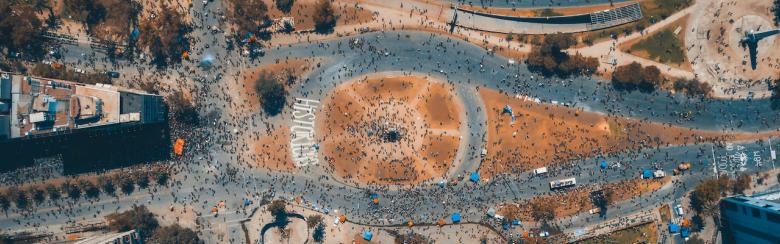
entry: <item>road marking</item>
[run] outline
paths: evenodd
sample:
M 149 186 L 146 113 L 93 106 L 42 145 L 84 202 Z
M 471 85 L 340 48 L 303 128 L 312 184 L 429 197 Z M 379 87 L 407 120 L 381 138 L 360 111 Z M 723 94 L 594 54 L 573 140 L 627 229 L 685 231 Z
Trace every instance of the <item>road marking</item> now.
M 713 170 L 717 180 L 718 177 L 719 178 L 717 167 L 717 162 L 714 151 L 714 145 L 711 145 L 711 149 L 713 160 L 712 164 L 713 166 Z

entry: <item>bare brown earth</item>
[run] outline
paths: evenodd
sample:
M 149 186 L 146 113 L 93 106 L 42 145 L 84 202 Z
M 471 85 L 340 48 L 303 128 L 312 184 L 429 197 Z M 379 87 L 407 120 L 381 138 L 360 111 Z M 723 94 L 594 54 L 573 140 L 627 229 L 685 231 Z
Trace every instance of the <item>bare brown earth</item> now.
M 252 154 L 250 154 L 252 165 L 263 168 L 280 171 L 291 172 L 297 169 L 291 158 L 290 140 L 290 131 L 288 126 L 281 126 L 272 130 L 270 134 L 265 134 L 259 138 L 250 142 L 251 146 Z
M 491 89 L 481 89 L 480 94 L 485 104 L 488 118 L 487 155 L 479 172 L 487 177 L 500 173 L 515 173 L 527 171 L 539 167 L 555 165 L 578 159 L 589 158 L 604 154 L 656 147 L 714 141 L 740 141 L 757 139 L 780 134 L 778 131 L 755 133 L 727 133 L 716 131 L 706 131 L 647 122 L 624 118 L 607 116 L 598 113 L 581 111 L 551 104 L 539 104 L 519 98 L 514 98 Z M 507 104 L 513 108 L 517 120 L 512 125 L 510 115 L 500 113 Z
M 496 212 L 510 219 L 517 219 L 526 222 L 531 221 L 535 221 L 531 214 L 533 205 L 552 205 L 555 213 L 555 218 L 565 217 L 587 212 L 591 209 L 596 208 L 589 197 L 590 192 L 597 190 L 610 190 L 614 192 L 614 196 L 612 202 L 624 201 L 648 192 L 651 192 L 658 189 L 671 180 L 668 176 L 662 179 L 633 179 L 610 183 L 604 185 L 600 187 L 594 186 L 582 187 L 569 191 L 555 193 L 551 195 L 537 196 L 531 199 L 517 203 L 511 203 L 500 205 Z
M 444 83 L 433 81 L 429 78 L 417 76 L 403 76 L 401 77 L 381 77 L 349 81 L 339 86 L 326 98 L 322 101 L 322 109 L 317 116 L 316 124 L 321 156 L 341 178 L 365 183 L 386 184 L 408 184 L 418 183 L 444 174 L 454 160 L 459 143 L 462 105 L 452 93 L 452 87 Z M 392 130 L 398 131 L 401 135 L 399 140 L 394 142 L 383 139 L 383 135 Z

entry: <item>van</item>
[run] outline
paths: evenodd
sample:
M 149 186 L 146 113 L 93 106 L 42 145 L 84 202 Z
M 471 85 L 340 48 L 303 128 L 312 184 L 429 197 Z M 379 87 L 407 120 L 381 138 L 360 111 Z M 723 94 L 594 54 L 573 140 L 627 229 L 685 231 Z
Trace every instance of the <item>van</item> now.
M 547 173 L 547 169 L 546 167 L 542 167 L 540 168 L 534 169 L 533 172 L 534 175 L 538 175 L 542 174 Z

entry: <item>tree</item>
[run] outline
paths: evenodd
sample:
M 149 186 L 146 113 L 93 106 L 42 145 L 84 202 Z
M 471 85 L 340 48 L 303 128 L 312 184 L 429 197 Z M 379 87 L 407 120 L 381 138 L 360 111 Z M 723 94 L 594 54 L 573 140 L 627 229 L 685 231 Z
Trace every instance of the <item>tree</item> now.
M 12 5 L 6 1 L 4 4 L 0 4 L 0 46 L 4 46 L 13 49 L 25 49 L 31 52 L 41 53 L 43 42 L 41 35 L 44 29 L 41 21 L 38 17 L 33 6 L 25 4 Z
M 9 188 L 8 193 L 18 209 L 27 209 L 29 206 L 29 202 L 28 197 L 25 191 L 22 190 L 17 187 L 13 187 Z
M 132 179 L 130 179 L 126 177 L 121 177 L 119 181 L 119 185 L 121 190 L 124 194 L 128 195 L 132 194 L 135 189 L 135 185 Z
M 571 75 L 579 75 L 583 74 L 588 75 L 597 71 L 599 63 L 597 59 L 592 57 L 585 57 L 578 53 L 574 55 L 570 55 L 562 51 L 571 47 L 577 43 L 575 39 L 569 34 L 554 34 L 546 36 L 543 42 L 538 46 L 534 47 L 528 57 L 527 62 L 531 70 L 538 71 L 545 75 L 556 75 L 564 77 Z
M 153 214 L 143 205 L 134 205 L 132 209 L 126 211 L 121 213 L 116 213 L 110 214 L 105 218 L 108 222 L 108 228 L 113 231 L 128 231 L 134 229 L 139 230 L 141 235 L 145 237 L 150 236 L 159 227 L 158 222 Z
M 99 197 L 100 193 L 100 189 L 93 183 L 91 181 L 85 180 L 80 180 L 79 183 L 80 188 L 84 191 L 84 195 L 88 198 L 95 198 Z
M 320 243 L 324 242 L 325 238 L 325 227 L 323 223 L 321 223 L 317 225 L 313 232 L 312 237 L 314 241 Z
M 276 0 L 276 8 L 285 13 L 289 13 L 291 10 L 294 4 L 294 0 Z
M 161 227 L 154 231 L 152 238 L 156 243 L 167 243 L 188 244 L 192 244 L 203 243 L 203 241 L 199 239 L 198 235 L 191 229 L 182 227 L 177 224 L 173 224 L 175 225 Z
M 335 26 L 336 22 L 336 17 L 332 6 L 330 0 L 318 0 L 315 7 L 315 11 L 313 15 L 313 19 L 315 24 L 315 30 L 319 33 L 328 33 L 332 31 Z
M 663 79 L 663 78 L 659 69 L 655 66 L 645 66 L 641 74 L 641 76 L 644 82 L 651 84 L 654 86 L 656 86 L 660 85 Z
M 109 195 L 114 195 L 116 191 L 115 179 L 113 177 L 109 176 L 103 176 L 98 179 L 98 183 L 99 187 L 103 190 L 103 192 Z
M 74 200 L 79 199 L 81 196 L 82 190 L 80 187 L 68 180 L 62 183 L 61 188 L 62 191 L 67 193 L 69 198 L 73 199 Z
M 703 181 L 696 186 L 691 196 L 691 203 L 694 209 L 701 213 L 712 213 L 717 204 L 717 202 L 720 198 L 722 193 L 733 188 L 733 181 L 726 175 L 722 175 L 717 179 L 711 179 Z
M 733 190 L 735 193 L 744 194 L 746 190 L 750 189 L 751 187 L 751 183 L 752 179 L 750 175 L 748 174 L 744 174 L 744 173 L 739 175 L 733 185 Z
M 184 22 L 185 16 L 174 8 L 167 5 L 163 5 L 158 13 L 160 15 L 140 23 L 140 28 L 141 34 L 138 39 L 138 43 L 140 47 L 149 49 L 154 58 L 154 63 L 159 67 L 163 67 L 171 63 L 179 63 L 184 52 L 189 50 L 189 40 L 187 36 L 192 30 L 188 23 Z
M 32 196 L 32 198 L 36 204 L 40 204 L 44 202 L 46 199 L 46 193 L 43 189 L 36 187 L 32 186 L 29 190 Z
M 644 67 L 640 64 L 636 62 L 633 62 L 629 64 L 616 67 L 616 68 L 612 75 L 613 84 L 620 88 L 625 88 L 631 90 L 639 88 L 645 90 L 650 91 L 661 85 L 664 79 L 659 69 L 655 66 L 650 66 Z
M 264 111 L 270 116 L 274 116 L 281 113 L 286 103 L 286 98 L 287 92 L 282 84 L 280 84 L 272 74 L 267 72 L 261 72 L 255 84 L 255 90 L 258 95 L 259 99 Z
M 306 219 L 307 227 L 309 228 L 313 228 L 317 226 L 318 224 L 322 223 L 322 216 L 317 214 L 315 214 L 310 216 Z
M 160 170 L 155 173 L 155 181 L 156 181 L 158 185 L 167 185 L 168 180 L 170 176 L 168 172 L 164 170 Z
M 144 189 L 148 187 L 150 182 L 149 177 L 147 173 L 142 171 L 140 172 L 136 172 L 134 177 L 132 177 L 136 180 L 136 184 L 140 187 L 138 188 Z
M 270 214 L 274 217 L 274 221 L 275 223 L 279 224 L 279 228 L 284 229 L 289 222 L 286 209 L 286 203 L 282 200 L 275 200 L 271 202 L 267 208 Z
M 8 198 L 7 193 L 0 193 L 0 206 L 6 214 L 7 216 L 7 211 L 10 207 L 10 202 Z
M 260 27 L 267 27 L 270 21 L 266 13 L 268 9 L 263 0 L 230 0 L 233 7 L 228 13 L 229 16 L 236 25 L 238 29 L 238 33 L 241 38 L 243 38 L 249 33 L 257 33 Z
M 47 184 L 45 188 L 48 195 L 51 200 L 56 200 L 60 199 L 61 195 L 61 191 L 57 187 L 50 183 L 48 184 Z

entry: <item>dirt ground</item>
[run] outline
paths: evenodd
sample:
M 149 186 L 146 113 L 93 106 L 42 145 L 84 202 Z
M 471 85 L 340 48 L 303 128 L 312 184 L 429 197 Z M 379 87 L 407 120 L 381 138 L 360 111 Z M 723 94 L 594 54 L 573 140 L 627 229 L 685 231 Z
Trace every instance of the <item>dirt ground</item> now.
M 291 172 L 297 169 L 291 158 L 290 139 L 290 131 L 288 126 L 280 126 L 272 130 L 270 134 L 266 134 L 257 139 L 249 139 L 251 152 L 249 155 L 251 165 L 262 168 L 280 171 Z
M 593 157 L 604 154 L 664 146 L 719 140 L 726 141 L 741 141 L 761 138 L 780 134 L 776 131 L 757 133 L 731 134 L 713 131 L 705 131 L 616 117 L 609 117 L 598 113 L 581 111 L 567 107 L 549 104 L 540 104 L 520 98 L 514 98 L 490 89 L 480 89 L 480 93 L 487 109 L 488 120 L 487 155 L 479 171 L 483 175 L 489 177 L 498 173 L 518 173 L 541 167 L 554 165 L 578 159 Z M 510 116 L 501 112 L 505 105 L 510 105 L 515 113 L 516 121 L 512 124 Z
M 524 17 L 539 17 L 543 9 L 537 8 L 502 8 L 466 5 L 460 5 L 459 7 L 463 9 L 500 15 Z M 622 2 L 620 3 L 616 3 L 611 6 L 608 4 L 591 5 L 583 6 L 550 8 L 555 14 L 563 16 L 585 14 L 624 6 L 632 4 L 634 2 Z
M 322 101 L 322 109 L 317 116 L 316 124 L 321 156 L 334 170 L 335 174 L 347 179 L 380 184 L 395 184 L 416 183 L 440 176 L 445 173 L 454 160 L 460 141 L 460 132 L 462 104 L 453 94 L 453 88 L 445 83 L 418 76 L 404 76 L 400 77 L 380 77 L 349 81 L 336 88 L 330 95 Z
M 643 179 L 633 179 L 605 184 L 598 188 L 594 186 L 583 187 L 568 191 L 556 193 L 549 195 L 537 196 L 529 200 L 518 203 L 512 203 L 499 206 L 497 212 L 509 219 L 517 219 L 526 222 L 534 222 L 532 215 L 532 205 L 553 205 L 556 218 L 566 217 L 586 212 L 595 208 L 589 195 L 591 191 L 608 189 L 614 192 L 613 202 L 623 201 L 660 188 L 672 179 L 668 176 L 662 179 L 653 180 Z

